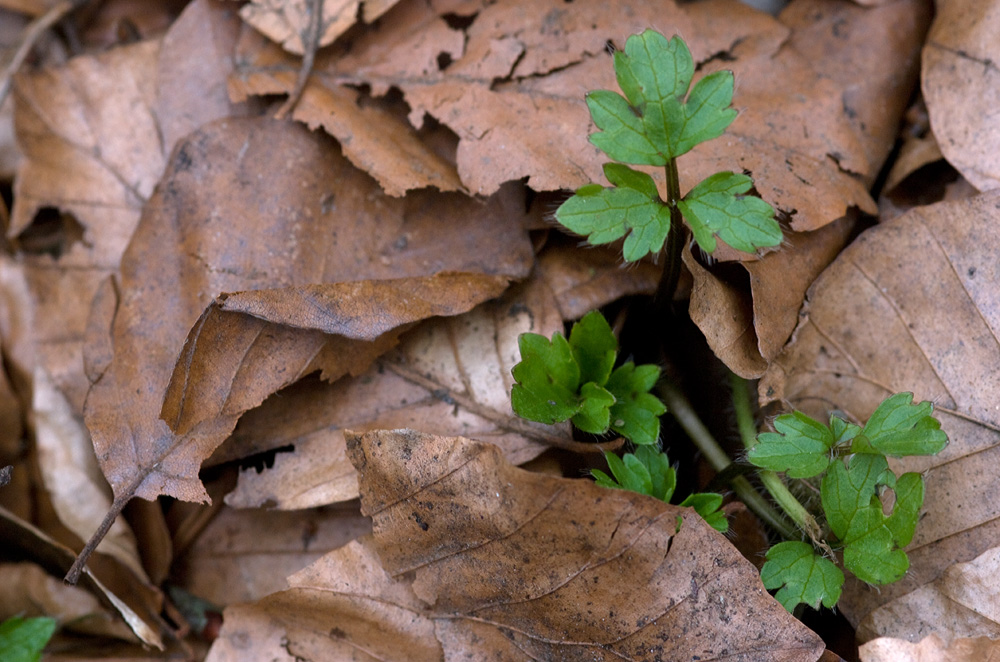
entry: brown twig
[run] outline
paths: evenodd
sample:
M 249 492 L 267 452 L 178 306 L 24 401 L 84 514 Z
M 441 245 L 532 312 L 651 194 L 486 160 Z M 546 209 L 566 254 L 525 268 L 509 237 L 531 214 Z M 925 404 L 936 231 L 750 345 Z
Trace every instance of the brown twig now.
M 285 102 L 275 114 L 275 118 L 281 119 L 293 111 L 301 97 L 312 71 L 322 32 L 324 0 L 306 0 L 310 10 L 310 18 L 306 33 L 300 34 L 303 44 L 303 60 L 294 86 Z
M 4 102 L 9 93 L 13 77 L 20 68 L 36 43 L 44 32 L 60 20 L 71 10 L 75 7 L 76 3 L 69 0 L 64 0 L 33 20 L 26 28 L 22 36 L 21 42 L 12 59 L 0 76 L 0 106 Z
M 63 581 L 71 585 L 77 584 L 83 572 L 90 557 L 104 538 L 126 505 L 131 499 L 136 489 L 126 490 L 125 496 L 119 496 L 115 498 L 109 510 L 106 514 L 101 524 L 78 555 Z

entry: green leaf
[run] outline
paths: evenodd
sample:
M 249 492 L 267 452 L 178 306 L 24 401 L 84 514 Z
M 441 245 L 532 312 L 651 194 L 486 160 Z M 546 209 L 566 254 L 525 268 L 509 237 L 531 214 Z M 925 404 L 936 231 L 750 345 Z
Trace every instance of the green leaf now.
M 898 393 L 884 400 L 873 413 L 860 434 L 854 440 L 851 451 L 857 453 L 875 452 L 894 457 L 917 455 L 932 455 L 941 451 L 948 443 L 947 434 L 940 429 L 940 424 L 931 414 L 933 410 L 932 403 L 925 401 L 912 405 L 913 393 Z
M 661 251 L 670 227 L 670 210 L 659 198 L 652 178 L 648 175 L 617 164 L 605 164 L 605 172 L 609 180 L 618 184 L 619 188 L 583 188 L 563 203 L 556 211 L 556 220 L 573 232 L 587 237 L 589 244 L 596 245 L 609 243 L 625 237 L 623 254 L 626 261 L 637 261 L 651 252 Z
M 871 584 L 886 584 L 899 580 L 909 567 L 909 561 L 902 549 L 912 538 L 923 501 L 923 480 L 918 474 L 908 473 L 897 479 L 888 469 L 885 457 L 878 454 L 858 454 L 851 457 L 848 463 L 834 462 L 821 483 L 822 504 L 832 531 L 844 544 L 843 557 L 845 567 L 861 580 Z M 885 515 L 876 490 L 882 485 L 894 486 L 896 501 L 891 515 Z
M 588 382 L 581 387 L 579 411 L 571 419 L 572 423 L 582 431 L 594 434 L 602 434 L 609 429 L 610 409 L 615 403 L 615 397 L 604 388 L 592 382 Z
M 852 423 L 850 423 L 832 414 L 830 420 L 830 429 L 834 439 L 834 445 L 847 442 L 855 438 L 861 431 L 861 427 Z
M 676 472 L 670 465 L 668 455 L 660 451 L 653 445 L 646 445 L 636 447 L 635 455 L 643 465 L 647 467 L 652 481 L 652 489 L 650 495 L 665 502 L 669 502 L 676 488 Z
M 652 484 L 647 469 L 645 475 L 635 473 L 630 465 L 613 453 L 605 452 L 605 458 L 613 475 L 615 480 L 608 486 L 618 489 L 624 489 L 641 493 L 647 493 L 642 490 L 648 484 Z
M 831 609 L 838 602 L 845 577 L 840 569 L 829 560 L 817 554 L 811 545 L 798 541 L 781 542 L 773 547 L 766 554 L 766 561 L 761 571 L 761 579 L 767 590 L 779 589 L 775 597 L 790 613 L 800 603 L 804 603 L 818 610 L 821 604 Z
M 511 393 L 512 408 L 521 417 L 535 421 L 550 424 L 566 421 L 580 410 L 580 401 L 577 392 L 580 382 L 580 371 L 568 342 L 560 333 L 555 333 L 550 341 L 538 334 L 524 333 L 518 338 L 521 360 L 511 371 L 516 382 Z
M 834 433 L 826 426 L 799 411 L 777 417 L 774 423 L 777 433 L 763 433 L 758 435 L 756 444 L 748 453 L 749 461 L 759 467 L 785 473 L 791 478 L 806 478 L 818 475 L 827 469 L 831 461 L 831 449 L 835 442 Z
M 598 386 L 603 386 L 607 381 L 612 371 L 617 356 L 618 342 L 610 326 L 601 313 L 597 311 L 591 311 L 574 325 L 569 336 L 569 343 L 574 357 L 580 370 L 580 379 L 582 383 L 592 382 Z M 603 430 L 607 429 L 606 423 Z
M 624 51 L 615 54 L 614 63 L 617 80 L 627 99 L 606 91 L 592 93 L 587 99 L 594 122 L 602 131 L 591 135 L 590 141 L 616 160 L 632 164 L 660 165 L 687 152 L 696 145 L 721 135 L 736 117 L 736 111 L 731 108 L 733 85 L 733 73 L 726 71 L 715 72 L 705 77 L 688 93 L 694 72 L 693 60 L 683 40 L 676 36 L 669 40 L 653 30 L 647 30 L 641 34 L 628 37 Z
M 712 493 L 694 493 L 685 498 L 680 505 L 686 507 L 693 507 L 698 514 L 711 526 L 720 532 L 724 533 L 728 531 L 728 521 L 724 512 L 720 511 L 722 504 L 723 498 L 720 494 Z
M 0 623 L 0 660 L 15 662 L 38 662 L 41 658 L 42 651 L 49 641 L 56 630 L 57 624 L 56 619 L 47 617 L 25 618 L 14 616 Z
M 666 408 L 662 402 L 649 392 L 659 378 L 660 371 L 658 367 L 650 364 L 637 366 L 630 362 L 616 369 L 611 375 L 606 385 L 607 390 L 614 395 L 616 402 L 610 409 L 610 428 L 638 445 L 655 444 L 659 437 L 659 417 L 666 412 Z
M 715 235 L 737 250 L 752 253 L 762 247 L 777 246 L 782 240 L 782 231 L 774 217 L 774 210 L 769 204 L 757 197 L 741 195 L 751 189 L 752 181 L 747 175 L 721 172 L 710 176 L 697 185 L 677 204 L 692 229 L 695 239 L 701 248 L 709 253 L 714 252 L 716 245 Z

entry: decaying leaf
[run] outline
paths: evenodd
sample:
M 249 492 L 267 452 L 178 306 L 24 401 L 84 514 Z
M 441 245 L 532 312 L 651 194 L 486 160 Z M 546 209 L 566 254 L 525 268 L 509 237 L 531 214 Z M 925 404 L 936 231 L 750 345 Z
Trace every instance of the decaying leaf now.
M 1000 72 L 996 64 L 1000 59 L 1000 47 L 993 37 L 1000 22 L 1000 6 L 993 2 L 978 2 L 974 0 L 953 0 L 937 4 L 937 12 L 922 54 L 922 91 L 930 115 L 931 127 L 946 159 L 977 189 L 986 190 L 1000 187 L 1000 158 L 997 153 L 1000 143 L 993 128 L 997 123 L 1000 104 Z
M 313 12 L 319 8 L 321 19 L 319 46 L 327 46 L 356 23 L 359 7 L 363 7 L 364 22 L 370 23 L 394 5 L 399 0 L 254 0 L 240 8 L 240 14 L 247 22 L 292 53 L 302 55 L 306 47 Z
M 819 639 L 796 621 L 762 590 L 753 566 L 693 512 L 629 492 L 604 490 L 587 480 L 569 480 L 525 472 L 505 463 L 496 447 L 458 438 L 445 438 L 405 431 L 374 431 L 349 437 L 349 450 L 361 477 L 362 509 L 374 517 L 374 539 L 355 541 L 289 579 L 290 589 L 264 598 L 258 604 L 227 609 L 225 626 L 208 659 L 217 662 L 236 659 L 250 649 L 280 656 L 278 646 L 295 655 L 333 659 L 341 651 L 360 650 L 384 660 L 439 660 L 470 656 L 498 659 L 652 659 L 684 659 L 726 656 L 765 660 L 817 660 L 824 649 Z
M 855 420 L 865 420 L 888 393 L 914 391 L 918 400 L 931 400 L 951 443 L 940 455 L 893 460 L 894 471 L 923 471 L 926 483 L 925 513 L 908 550 L 912 568 L 901 581 L 874 592 L 857 583 L 847 585 L 840 607 L 855 624 L 874 609 L 937 579 L 953 563 L 970 560 L 995 545 L 998 527 L 1000 472 L 996 470 L 1000 422 L 996 407 L 1000 368 L 1000 308 L 994 283 L 998 276 L 994 255 L 1000 245 L 1000 196 L 985 194 L 961 201 L 918 208 L 862 234 L 814 283 L 794 338 L 768 370 L 759 387 L 763 402 L 781 399 L 814 416 L 824 418 L 827 411 L 839 410 Z
M 995 660 L 1000 653 L 1000 643 L 995 639 L 988 637 L 962 638 L 949 642 L 936 635 L 932 634 L 917 642 L 888 637 L 876 639 L 861 646 L 859 650 L 861 662 L 975 662 Z

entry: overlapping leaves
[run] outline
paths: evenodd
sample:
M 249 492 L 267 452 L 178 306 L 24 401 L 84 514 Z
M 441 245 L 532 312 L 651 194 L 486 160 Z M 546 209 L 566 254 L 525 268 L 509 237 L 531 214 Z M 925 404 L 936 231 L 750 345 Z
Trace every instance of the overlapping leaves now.
M 757 445 L 749 451 L 749 460 L 759 467 L 784 472 L 791 478 L 814 478 L 822 474 L 819 491 L 829 531 L 843 549 L 843 565 L 864 582 L 880 585 L 900 580 L 910 563 L 903 549 L 912 539 L 924 497 L 923 479 L 915 472 L 897 477 L 889 467 L 885 456 L 933 455 L 941 451 L 948 441 L 928 402 L 912 403 L 912 393 L 899 393 L 882 402 L 863 428 L 832 415 L 827 426 L 797 411 L 780 417 L 775 421 L 776 433 L 759 434 Z M 831 607 L 839 597 L 843 576 L 836 577 L 834 565 L 805 543 L 783 543 L 770 551 L 761 576 L 768 588 L 779 588 L 778 598 L 789 610 L 801 601 L 818 608 L 820 602 Z M 881 497 L 886 490 L 894 492 L 894 503 L 890 514 L 885 513 Z
M 521 360 L 511 371 L 517 383 L 512 387 L 511 400 L 513 409 L 520 417 L 549 424 L 571 420 L 574 425 L 585 432 L 601 435 L 611 429 L 637 444 L 654 444 L 659 436 L 659 416 L 665 412 L 665 406 L 649 392 L 659 378 L 659 368 L 654 365 L 635 365 L 630 362 L 614 369 L 618 349 L 617 340 L 604 317 L 597 311 L 586 314 L 572 329 L 568 340 L 557 331 L 550 340 L 538 334 L 526 333 L 518 337 Z
M 678 208 L 690 224 L 699 245 L 709 253 L 716 249 L 716 234 L 732 247 L 747 252 L 779 244 L 783 237 L 772 207 L 761 199 L 746 195 L 753 185 L 749 176 L 720 171 L 693 187 L 682 200 L 661 200 L 652 177 L 621 164 L 667 166 L 668 173 L 677 171 L 673 161 L 698 144 L 720 136 L 737 116 L 732 108 L 733 76 L 728 70 L 707 74 L 691 89 L 694 62 L 684 42 L 676 36 L 669 40 L 653 30 L 628 37 L 624 52 L 615 52 L 614 63 L 617 79 L 625 96 L 606 90 L 591 91 L 586 102 L 598 131 L 590 136 L 591 142 L 620 164 L 605 164 L 604 172 L 612 187 L 591 184 L 581 188 L 555 212 L 558 221 L 570 230 L 586 236 L 591 244 L 602 244 L 625 238 L 623 253 L 626 261 L 635 261 L 662 248 L 670 227 L 671 208 Z

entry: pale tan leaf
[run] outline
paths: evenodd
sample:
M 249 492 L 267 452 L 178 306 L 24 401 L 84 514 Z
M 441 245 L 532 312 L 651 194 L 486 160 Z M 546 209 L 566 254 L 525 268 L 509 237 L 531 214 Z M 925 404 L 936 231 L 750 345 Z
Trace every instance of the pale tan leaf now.
M 871 641 L 861 646 L 859 650 L 861 662 L 996 662 L 1000 657 L 1000 642 L 988 637 L 962 638 L 947 643 L 939 637 L 932 634 L 915 643 L 910 641 L 892 638 L 882 638 Z

